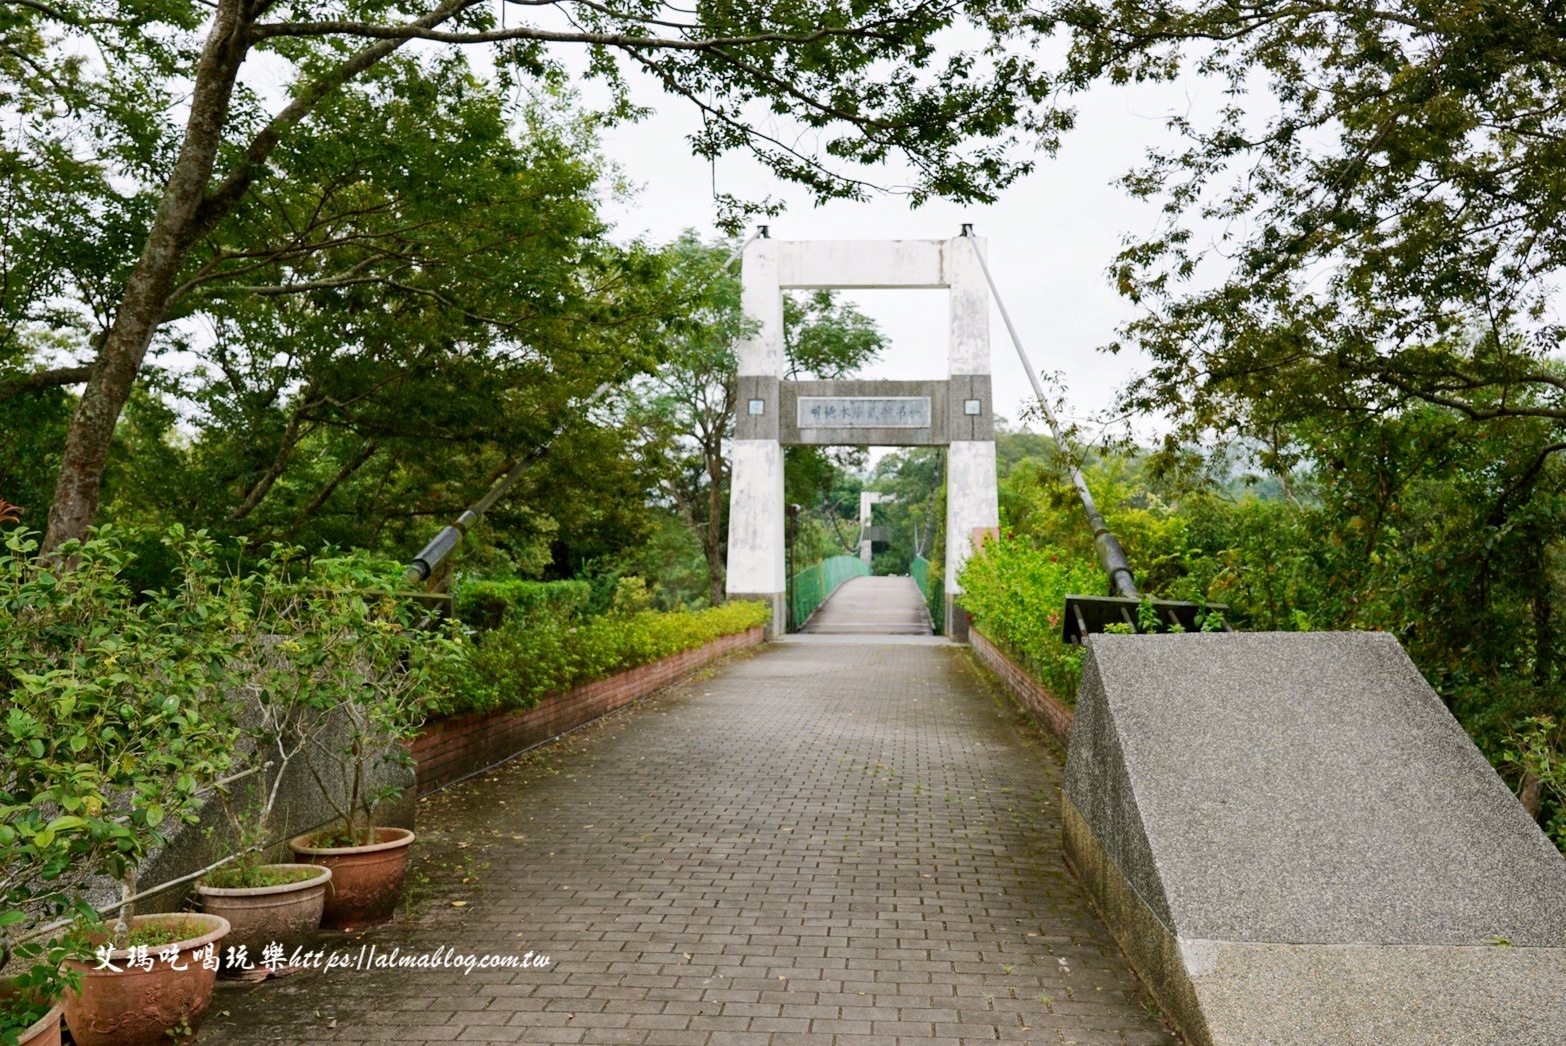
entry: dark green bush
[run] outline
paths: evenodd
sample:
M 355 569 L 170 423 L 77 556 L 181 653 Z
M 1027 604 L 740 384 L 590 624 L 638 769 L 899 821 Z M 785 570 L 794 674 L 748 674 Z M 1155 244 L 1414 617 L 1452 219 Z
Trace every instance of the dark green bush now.
M 663 613 L 649 610 L 615 613 L 579 620 L 565 615 L 514 613 L 498 629 L 478 636 L 469 657 L 450 666 L 459 676 L 449 688 L 453 694 L 436 707 L 436 715 L 448 716 L 533 707 L 541 697 L 700 646 L 715 639 L 765 624 L 770 613 L 764 603 L 738 602 L 700 611 Z
M 594 593 L 590 582 L 575 580 L 546 582 L 515 579 L 463 581 L 454 590 L 455 612 L 460 620 L 470 627 L 486 631 L 498 630 L 516 614 L 525 618 L 544 616 L 574 619 L 583 613 Z

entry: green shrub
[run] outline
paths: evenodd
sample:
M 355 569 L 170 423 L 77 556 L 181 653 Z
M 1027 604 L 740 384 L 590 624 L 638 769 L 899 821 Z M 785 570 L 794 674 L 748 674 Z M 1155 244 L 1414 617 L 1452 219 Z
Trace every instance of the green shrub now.
M 765 624 L 770 613 L 764 603 L 738 602 L 704 610 L 667 612 L 627 609 L 584 620 L 565 615 L 514 613 L 497 629 L 479 636 L 468 657 L 447 667 L 457 677 L 448 681 L 449 697 L 443 697 L 434 712 L 446 716 L 533 707 L 541 697 L 700 646 L 715 639 Z M 621 607 L 633 607 L 641 600 L 622 580 Z
M 965 563 L 959 578 L 963 592 L 959 602 L 985 636 L 1008 653 L 1063 702 L 1073 703 L 1080 679 L 1081 649 L 1061 641 L 1061 616 L 1066 595 L 1101 593 L 1105 581 L 1095 561 L 1056 547 L 1034 548 L 1023 539 L 1007 536 L 990 540 Z
M 35 1001 L 56 998 L 67 984 L 59 962 L 81 942 L 71 933 L 51 929 L 62 918 L 92 924 L 97 918 L 87 904 L 88 890 L 100 876 L 116 879 L 133 895 L 138 864 L 180 824 L 195 822 L 205 788 L 231 767 L 237 731 L 228 694 L 244 681 L 233 665 L 243 662 L 252 630 L 244 590 L 218 566 L 219 548 L 210 539 L 175 528 L 166 535 L 168 569 L 161 590 L 135 591 L 125 579 L 132 559 L 116 532 L 105 527 L 89 540 L 61 545 L 58 560 L 38 561 L 36 538 L 21 529 L 7 534 L 0 555 L 0 965 L 14 957 L 25 972 L 24 995 L 0 1001 L 0 1041 L 37 1017 Z
M 454 610 L 459 619 L 470 627 L 486 631 L 498 630 L 514 615 L 533 617 L 543 615 L 573 619 L 583 614 L 593 594 L 590 582 L 574 580 L 546 582 L 515 579 L 462 581 L 454 591 Z
M 246 682 L 256 699 L 255 717 L 246 733 L 276 764 L 276 773 L 298 756 L 316 783 L 341 782 L 341 790 L 321 785 L 320 799 L 338 815 L 334 837 L 358 844 L 371 839 L 381 805 L 400 797 L 401 789 L 393 785 L 371 786 L 375 770 L 384 765 L 413 765 L 403 743 L 413 739 L 453 672 L 452 664 L 466 660 L 467 648 L 443 631 L 418 627 L 427 612 L 415 602 L 384 591 L 384 566 L 361 554 L 306 559 L 300 549 L 276 546 L 249 577 L 258 619 L 266 623 L 267 653 L 247 673 Z M 239 828 L 264 838 L 275 790 Z
M 1566 727 L 1559 726 L 1555 718 L 1548 716 L 1532 716 L 1523 720 L 1519 729 L 1513 732 L 1500 760 L 1503 767 L 1520 773 L 1524 781 L 1533 782 L 1539 807 L 1539 822 L 1559 849 L 1566 853 Z

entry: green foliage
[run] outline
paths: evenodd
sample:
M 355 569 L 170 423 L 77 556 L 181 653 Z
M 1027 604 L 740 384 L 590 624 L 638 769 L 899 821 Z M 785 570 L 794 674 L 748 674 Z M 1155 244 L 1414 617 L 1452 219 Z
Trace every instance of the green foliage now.
M 611 605 L 614 591 L 621 577 L 645 578 L 651 584 L 654 606 L 660 610 L 694 609 L 709 606 L 707 565 L 699 539 L 686 524 L 671 512 L 655 506 L 649 514 L 652 529 L 647 541 L 588 561 L 578 575 L 593 586 L 593 595 L 588 607 L 589 614 L 601 612 Z
M 894 496 L 895 500 L 877 505 L 873 512 L 877 524 L 886 527 L 886 548 L 877 552 L 874 567 L 877 574 L 903 574 L 908 572 L 910 562 L 919 555 L 928 558 L 936 556 L 935 539 L 944 520 L 937 518 L 937 503 L 944 485 L 943 452 L 940 448 L 907 448 L 888 454 L 879 460 L 865 485 L 866 489 Z
M 246 684 L 260 703 L 261 721 L 254 729 L 259 750 L 274 754 L 283 765 L 299 757 L 338 816 L 338 831 L 350 839 L 373 839 L 378 806 L 402 794 L 397 785 L 371 786 L 372 772 L 383 765 L 413 766 L 404 744 L 411 741 L 431 710 L 444 701 L 443 684 L 453 676 L 452 664 L 464 664 L 468 656 L 457 637 L 420 627 L 428 612 L 416 601 L 390 594 L 376 583 L 385 579 L 385 565 L 360 556 L 304 558 L 300 550 L 280 545 L 255 566 L 252 581 L 260 619 L 266 623 L 267 637 L 247 671 Z
M 940 468 L 935 477 L 934 488 L 934 501 L 930 508 L 929 519 L 933 521 L 934 532 L 928 543 L 929 575 L 931 581 L 927 598 L 927 603 L 935 633 L 942 634 L 947 632 L 945 587 L 946 567 L 945 560 L 946 520 L 946 484 L 940 480 L 945 473 L 944 450 L 940 459 Z
M 1277 480 L 1267 498 L 1252 491 L 1269 489 L 1216 471 L 1204 476 L 1160 471 L 1164 455 L 1107 455 L 1091 461 L 1085 472 L 1109 524 L 1121 536 L 1143 591 L 1160 597 L 1227 604 L 1234 627 L 1259 630 L 1372 629 L 1392 632 L 1479 746 L 1516 788 L 1534 780 L 1544 792 L 1541 822 L 1553 826 L 1556 806 L 1545 784 L 1551 764 L 1536 744 L 1527 770 L 1520 736 L 1537 740 L 1536 717 L 1557 715 L 1564 697 L 1557 606 L 1566 584 L 1559 520 L 1566 509 L 1566 477 L 1551 456 L 1552 427 L 1539 419 L 1499 416 L 1480 423 L 1452 411 L 1425 407 L 1382 418 L 1360 418 L 1351 427 L 1326 418 L 1295 428 L 1306 465 Z M 1090 564 L 1091 547 L 1076 499 L 1047 462 L 1018 458 L 1000 487 L 1004 518 L 1033 547 L 1063 547 Z M 1102 592 L 1102 581 L 1085 572 L 1080 591 Z M 1223 619 L 1208 613 L 1200 627 L 1221 629 Z M 1037 590 L 1019 578 L 1015 592 Z M 1058 613 L 1058 597 L 1052 590 L 1050 610 Z M 1262 452 L 1251 463 L 1271 460 Z
M 1095 561 L 1054 546 L 1036 547 L 1027 540 L 1009 533 L 987 542 L 964 565 L 959 577 L 964 592 L 960 603 L 986 637 L 1008 652 L 1063 702 L 1073 703 L 1080 678 L 1081 649 L 1062 642 L 1061 616 L 1066 595 L 1102 590 L 1102 576 Z
M 233 666 L 243 660 L 253 614 L 242 590 L 218 569 L 214 542 L 176 528 L 167 535 L 173 568 L 163 588 L 136 593 L 124 581 L 130 557 L 112 530 L 60 548 L 62 560 L 36 561 L 37 542 L 23 529 L 10 532 L 0 561 L 0 877 L 0 941 L 8 952 L 15 938 L 61 917 L 90 917 L 82 896 L 97 875 L 120 879 L 133 891 L 137 864 L 179 824 L 192 821 L 204 800 L 202 790 L 229 768 L 238 731 L 227 694 L 241 681 Z M 61 985 L 53 970 L 68 939 L 57 935 L 16 949 L 23 960 L 33 962 L 30 984 L 48 995 Z
M 64 992 L 81 990 L 82 973 L 61 968 L 67 958 L 81 959 L 91 954 L 91 945 L 78 929 L 72 927 L 44 938 L 37 938 L 19 943 L 7 953 L 0 953 L 0 961 L 9 958 L 15 962 L 11 969 L 21 968 L 24 972 L 0 980 L 0 1046 L 16 1046 L 21 1033 L 44 1016 Z M 91 915 L 84 902 L 77 911 L 84 919 Z
M 455 585 L 453 596 L 456 615 L 464 625 L 484 631 L 498 630 L 508 618 L 515 616 L 531 619 L 550 616 L 572 619 L 587 610 L 593 594 L 593 586 L 587 581 L 576 580 L 544 582 L 515 579 L 491 580 L 464 580 Z
M 1326 3 L 1256 12 L 1219 0 L 1137 3 L 1066 0 L 1053 11 L 1073 31 L 1069 67 L 1074 81 L 1172 80 L 1198 71 L 1224 93 L 1211 112 L 1179 113 L 1168 122 L 1184 141 L 1155 151 L 1124 183 L 1135 194 L 1164 204 L 1165 224 L 1126 247 L 1112 268 L 1116 284 L 1143 312 L 1126 331 L 1154 360 L 1135 400 L 1205 427 L 1271 437 L 1273 427 L 1323 412 L 1387 411 L 1422 402 L 1452 407 L 1479 420 L 1496 413 L 1559 419 L 1566 402 L 1558 355 L 1564 333 L 1552 301 L 1566 246 L 1566 185 L 1558 174 L 1563 117 L 1554 103 L 1566 85 L 1559 54 L 1560 16 L 1550 4 Z
M 226 889 L 241 888 L 250 889 L 298 883 L 320 874 L 316 869 L 307 866 L 293 865 L 267 865 L 258 863 L 229 865 L 208 874 L 203 880 L 209 886 Z
M 115 424 L 137 386 L 155 379 L 158 357 L 191 348 L 223 376 L 205 390 L 235 412 L 261 415 L 253 446 L 232 417 L 222 426 L 234 453 L 202 463 L 224 477 L 232 522 L 256 513 L 291 458 L 318 465 L 255 526 L 257 537 L 345 541 L 368 501 L 379 510 L 370 530 L 407 523 L 380 496 L 405 477 L 397 462 L 450 415 L 473 426 L 486 409 L 509 427 L 573 417 L 564 407 L 605 378 L 623 378 L 656 358 L 660 318 L 642 312 L 641 345 L 627 352 L 619 324 L 636 320 L 644 251 L 612 251 L 590 206 L 598 188 L 615 188 L 615 172 L 584 168 L 545 99 L 564 93 L 579 70 L 560 51 L 583 55 L 581 70 L 607 88 L 606 110 L 576 124 L 578 133 L 648 112 L 623 72 L 633 68 L 704 115 L 689 144 L 703 158 L 743 151 L 821 200 L 864 196 L 864 171 L 902 167 L 911 199 L 992 200 L 1070 125 L 1031 49 L 1027 4 L 860 7 L 827 3 L 653 13 L 640 4 L 548 2 L 549 17 L 509 24 L 488 4 L 373 1 L 320 8 L 145 3 L 121 19 L 78 1 L 7 5 L 0 118 L 22 128 L 0 154 L 9 208 L 0 303 L 0 369 L 19 359 L 29 378 L 84 386 L 57 484 L 50 540 L 81 535 L 94 519 Z M 524 411 L 489 391 L 497 369 L 507 393 L 548 386 L 550 403 Z M 724 228 L 776 203 L 718 197 Z M 46 376 L 49 340 L 66 342 L 76 377 Z M 441 469 L 417 467 L 401 493 L 422 492 Z M 513 162 L 534 140 L 554 150 L 531 165 Z M 541 111 L 514 112 L 515 98 L 531 98 Z M 206 323 L 217 328 L 219 348 L 206 351 Z M 463 45 L 488 51 L 469 67 Z M 168 484 L 199 498 L 201 483 Z M 500 367 L 465 367 L 476 355 Z M 304 380 L 274 380 L 294 368 Z M 190 120 L 166 119 L 188 105 Z
M 497 630 L 479 635 L 467 659 L 447 663 L 446 691 L 433 708 L 441 717 L 532 707 L 543 696 L 704 645 L 714 639 L 766 624 L 770 612 L 763 602 L 735 602 L 698 611 L 660 612 L 646 609 L 646 588 L 623 578 L 616 606 L 609 614 L 583 619 L 561 614 L 512 614 Z
M 1500 755 L 1504 763 L 1521 773 L 1525 788 L 1531 786 L 1537 789 L 1538 818 L 1559 848 L 1566 853 L 1566 735 L 1553 716 L 1532 716 L 1523 720 Z
M 55 480 L 57 459 L 74 404 L 63 390 L 53 389 L 0 401 L 0 495 L 17 507 L 19 521 L 34 529 L 40 529 L 45 522 Z
M 867 448 L 828 446 L 789 446 L 784 448 L 784 501 L 786 505 L 800 505 L 800 510 L 789 522 L 788 539 L 794 568 L 837 555 L 857 555 L 859 496 L 865 485 L 860 477 L 868 456 Z
M 582 412 L 579 401 L 602 382 L 616 383 L 657 361 L 660 327 L 676 309 L 660 254 L 640 244 L 615 245 L 596 211 L 603 169 L 587 119 L 547 93 L 523 107 L 478 81 L 462 62 L 396 58 L 317 109 L 310 134 L 279 146 L 279 174 L 231 216 L 232 240 L 266 245 L 306 238 L 321 245 L 303 272 L 290 252 L 247 259 L 236 271 L 228 248 L 200 249 L 203 277 L 187 306 L 211 319 L 215 337 L 200 367 L 159 390 L 186 420 L 132 424 L 133 399 L 115 437 L 123 451 L 111 462 L 106 514 L 116 520 L 178 517 L 256 541 L 408 549 L 428 539 L 431 518 L 454 517 L 523 451 L 549 446 L 509 500 L 488 513 L 489 539 L 532 573 L 553 560 L 602 554 L 644 534 L 643 501 L 623 494 L 648 487 L 636 449 L 641 435 Z M 550 512 L 548 491 L 569 484 L 575 495 L 570 512 Z

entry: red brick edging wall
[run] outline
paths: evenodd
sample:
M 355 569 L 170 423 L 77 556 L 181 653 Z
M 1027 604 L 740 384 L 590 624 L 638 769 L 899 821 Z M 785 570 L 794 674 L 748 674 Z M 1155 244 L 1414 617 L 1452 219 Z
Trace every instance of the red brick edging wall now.
M 417 794 L 422 795 L 612 711 L 676 681 L 717 657 L 762 642 L 764 630 L 759 627 L 715 639 L 703 646 L 564 691 L 544 696 L 535 707 L 524 711 L 501 711 L 457 717 L 427 725 L 408 748 L 417 766 Z
M 1023 705 L 1064 749 L 1068 747 L 1074 719 L 1074 710 L 1068 707 L 983 635 L 977 628 L 972 628 L 969 637 L 972 649 L 979 660 L 997 676 Z

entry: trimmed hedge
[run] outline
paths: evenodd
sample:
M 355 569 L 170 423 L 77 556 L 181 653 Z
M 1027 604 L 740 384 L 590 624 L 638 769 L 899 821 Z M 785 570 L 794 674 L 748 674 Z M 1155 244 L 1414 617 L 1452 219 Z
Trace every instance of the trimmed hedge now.
M 510 579 L 462 581 L 453 592 L 455 614 L 468 627 L 489 631 L 500 629 L 512 615 L 537 616 L 541 613 L 551 616 L 574 618 L 583 612 L 592 596 L 592 586 L 588 581 L 570 580 L 549 582 Z
M 703 645 L 715 639 L 763 625 L 769 618 L 769 607 L 761 602 L 737 602 L 699 611 L 612 613 L 579 621 L 570 615 L 514 612 L 494 631 L 481 635 L 466 660 L 452 669 L 460 675 L 450 688 L 453 695 L 434 708 L 437 717 L 533 707 L 545 694 L 557 692 Z

